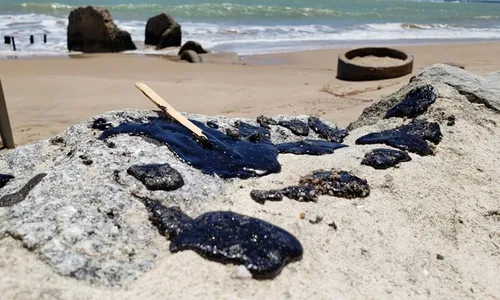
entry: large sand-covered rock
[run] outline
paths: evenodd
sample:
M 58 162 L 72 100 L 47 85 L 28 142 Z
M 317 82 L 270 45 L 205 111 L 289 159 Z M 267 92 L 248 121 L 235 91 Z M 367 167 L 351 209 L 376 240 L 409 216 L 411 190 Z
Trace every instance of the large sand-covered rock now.
M 492 299 L 499 295 L 500 245 L 499 209 L 500 113 L 483 103 L 474 102 L 455 87 L 428 76 L 413 82 L 371 107 L 354 123 L 344 143 L 350 146 L 322 156 L 279 154 L 282 172 L 249 179 L 224 179 L 206 175 L 180 161 L 166 146 L 138 136 L 118 135 L 105 141 L 97 139 L 101 131 L 91 128 L 95 118 L 71 127 L 64 133 L 52 139 L 29 144 L 0 156 L 0 173 L 15 175 L 0 191 L 0 198 L 18 190 L 37 174 L 46 174 L 22 202 L 0 209 L 0 258 L 1 294 L 8 298 L 42 298 L 47 296 L 78 299 L 98 299 L 116 297 L 123 299 L 172 297 L 255 298 L 463 298 Z M 238 266 L 218 264 L 207 260 L 190 251 L 171 254 L 168 249 L 169 242 L 150 224 L 145 206 L 134 195 L 159 200 L 168 206 L 176 205 L 192 217 L 208 211 L 229 210 L 268 221 L 292 233 L 305 246 L 303 259 L 285 267 L 280 275 L 271 280 L 241 280 L 248 277 Z M 417 119 L 439 123 L 442 134 L 442 141 L 433 147 L 433 155 L 421 156 L 410 152 L 411 161 L 401 163 L 399 167 L 380 170 L 361 164 L 364 154 L 382 145 L 356 145 L 356 140 L 363 135 L 393 128 L 411 122 L 404 118 L 384 118 L 386 111 L 405 98 L 410 91 L 427 84 L 432 85 L 437 98 Z M 288 199 L 260 204 L 251 199 L 250 192 L 255 189 L 275 189 L 297 184 L 300 177 L 317 169 L 339 168 L 367 180 L 371 189 L 369 197 L 351 200 L 329 196 L 320 196 L 317 202 L 300 202 Z M 130 165 L 166 162 L 183 176 L 185 185 L 174 191 L 152 191 L 126 172 Z M 156 112 L 127 110 L 107 113 L 101 116 L 114 125 L 124 122 L 148 122 L 148 118 L 159 116 Z M 281 126 L 271 125 L 272 143 L 302 139 Z M 200 122 L 215 121 L 222 127 L 232 128 L 236 119 L 189 115 Z M 127 287 L 109 290 L 108 285 Z M 311 130 L 309 138 L 319 138 Z M 254 125 L 256 120 L 243 120 Z

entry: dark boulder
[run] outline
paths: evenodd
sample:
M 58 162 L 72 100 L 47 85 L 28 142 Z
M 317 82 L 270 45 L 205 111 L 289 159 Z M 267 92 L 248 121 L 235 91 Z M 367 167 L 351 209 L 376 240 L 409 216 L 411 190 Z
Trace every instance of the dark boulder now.
M 182 33 L 181 32 L 181 26 L 168 14 L 163 13 L 149 19 L 147 22 L 145 32 L 145 45 L 154 45 L 157 49 L 161 49 L 169 47 L 176 47 L 181 46 Z
M 187 50 L 187 51 L 182 52 L 180 56 L 180 60 L 182 60 L 186 61 L 190 63 L 202 63 L 202 59 L 201 58 L 195 51 L 191 50 Z
M 69 51 L 80 51 L 88 53 L 111 52 L 119 52 L 127 50 L 135 50 L 136 48 L 129 33 L 119 29 L 113 21 L 109 12 L 107 9 L 88 6 L 78 8 L 72 11 L 69 16 L 69 21 L 67 33 L 67 46 Z
M 198 54 L 203 54 L 210 53 L 202 47 L 199 43 L 192 41 L 187 41 L 180 49 L 178 53 L 178 55 L 181 55 L 184 51 L 191 50 L 197 53 Z

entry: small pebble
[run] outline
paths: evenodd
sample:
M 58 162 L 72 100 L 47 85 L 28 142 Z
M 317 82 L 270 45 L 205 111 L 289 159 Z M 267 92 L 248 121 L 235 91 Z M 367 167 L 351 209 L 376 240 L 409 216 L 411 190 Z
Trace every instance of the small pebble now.
M 82 161 L 83 164 L 88 166 L 93 164 L 93 160 L 91 159 L 86 155 L 80 155 L 79 158 L 83 160 Z
M 328 225 L 334 229 L 336 231 L 338 227 L 337 226 L 335 222 L 333 221 L 329 224 Z
M 92 129 L 96 129 L 102 131 L 109 129 L 111 126 L 112 128 L 112 124 L 107 121 L 107 120 L 103 118 L 99 118 L 95 120 L 91 126 Z
M 444 260 L 444 256 L 440 254 L 437 254 L 436 258 L 439 260 Z
M 320 223 L 323 219 L 322 217 L 318 216 L 316 216 L 315 220 L 310 220 L 308 221 L 312 224 L 316 224 Z
M 300 214 L 300 219 L 304 219 L 305 218 L 305 214 L 306 213 L 302 212 Z
M 317 195 L 315 191 L 311 188 L 306 186 L 289 186 L 281 190 L 282 194 L 287 197 L 287 198 L 296 200 L 300 202 L 316 202 L 317 200 Z
M 250 279 L 252 278 L 252 274 L 250 272 L 245 266 L 241 265 L 239 266 L 238 266 L 236 270 L 231 274 L 231 278 L 236 279 Z
M 456 119 L 457 118 L 453 115 L 450 115 L 447 119 L 447 126 L 451 126 L 455 125 Z
M 283 198 L 283 194 L 281 190 L 252 190 L 250 194 L 251 198 L 255 201 L 260 204 L 264 204 L 266 200 L 267 201 L 281 201 Z
M 391 182 L 393 181 L 393 177 L 389 174 L 385 174 L 387 175 L 384 175 L 384 177 L 386 181 L 387 182 Z

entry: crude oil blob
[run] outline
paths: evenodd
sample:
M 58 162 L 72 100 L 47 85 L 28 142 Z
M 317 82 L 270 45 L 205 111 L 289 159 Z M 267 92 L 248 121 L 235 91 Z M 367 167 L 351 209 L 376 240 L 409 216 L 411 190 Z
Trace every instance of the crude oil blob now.
M 308 117 L 308 123 L 309 127 L 316 133 L 320 136 L 319 137 L 328 141 L 339 143 L 342 143 L 344 138 L 348 135 L 348 131 L 345 129 L 333 128 L 322 122 L 319 118 L 315 117 Z
M 269 129 L 271 128 L 270 125 L 278 125 L 278 123 L 273 119 L 272 118 L 261 115 L 262 116 L 257 117 L 256 122 L 262 127 Z
M 284 120 L 279 122 L 278 124 L 288 129 L 294 134 L 300 136 L 308 136 L 309 134 L 309 127 L 307 123 L 301 121 L 296 119 L 291 119 L 293 120 L 286 121 Z
M 426 141 L 427 140 L 437 145 L 441 140 L 442 136 L 439 124 L 434 122 L 430 123 L 426 121 L 418 120 L 413 120 L 410 124 L 402 126 L 396 128 L 375 133 L 371 133 L 361 137 L 356 140 L 356 144 L 383 144 L 403 150 L 418 154 L 423 156 L 428 155 L 433 153 L 433 150 Z
M 288 198 L 296 200 L 300 202 L 315 202 L 317 199 L 317 195 L 314 189 L 311 188 L 307 186 L 297 185 L 298 186 L 293 186 L 285 187 L 282 191 L 283 195 L 287 197 Z
M 301 141 L 294 142 L 290 142 L 278 144 L 276 146 L 280 154 L 281 153 L 290 153 L 300 155 L 321 155 L 334 153 L 336 149 L 347 147 L 347 145 L 342 144 L 334 142 L 319 140 L 306 139 Z
M 258 203 L 263 204 L 267 201 L 281 201 L 283 198 L 283 194 L 282 190 L 252 190 L 250 193 L 251 198 Z
M 192 120 L 195 125 L 199 127 L 208 138 L 208 141 L 201 141 L 193 136 L 191 132 L 181 125 L 168 120 L 156 118 L 151 118 L 149 123 L 125 123 L 107 130 L 100 136 L 101 141 L 119 134 L 127 134 L 137 136 L 146 136 L 168 146 L 183 161 L 209 175 L 215 174 L 223 178 L 246 178 L 280 172 L 281 167 L 277 159 L 278 152 L 274 145 L 266 143 L 254 143 L 239 139 L 234 139 L 215 129 L 210 128 L 199 122 Z
M 370 193 L 370 188 L 367 181 L 355 176 L 347 171 L 327 170 L 318 170 L 301 178 L 298 184 L 314 189 L 319 195 L 327 195 L 352 199 L 350 198 L 367 197 Z
M 168 164 L 149 164 L 145 165 L 135 165 L 130 167 L 126 172 L 131 175 L 140 181 L 145 185 L 147 189 L 152 190 L 159 190 L 170 191 L 178 189 L 184 185 L 184 181 L 182 176 L 177 170 L 173 168 Z
M 386 113 L 385 118 L 399 117 L 401 118 L 406 117 L 410 118 L 414 118 L 424 113 L 435 101 L 437 96 L 436 95 L 434 89 L 431 85 L 424 85 L 426 86 L 419 87 L 409 92 L 406 96 L 404 100 L 390 108 Z
M 345 171 L 329 170 L 317 170 L 303 177 L 299 181 L 299 185 L 286 187 L 280 190 L 253 190 L 251 193 L 251 198 L 260 204 L 264 204 L 266 200 L 277 201 L 282 200 L 282 196 L 302 202 L 316 202 L 319 195 L 327 195 L 346 198 L 350 198 L 367 197 L 370 193 L 370 188 L 367 181 Z
M 110 124 L 112 123 L 106 122 L 108 121 L 103 118 L 97 118 L 93 123 L 91 127 L 93 129 L 95 129 L 103 131 L 108 129 L 113 126 Z
M 275 278 L 287 263 L 301 259 L 303 254 L 303 248 L 299 241 L 291 234 L 280 228 L 262 220 L 231 212 L 222 211 L 205 213 L 194 219 L 190 218 L 177 208 L 168 208 L 162 205 L 158 200 L 145 199 L 145 204 L 150 214 L 150 218 L 159 231 L 171 241 L 169 250 L 173 253 L 185 250 L 192 250 L 205 258 L 225 264 L 230 263 L 245 266 L 252 274 L 254 278 Z
M 12 179 L 14 179 L 14 176 L 7 174 L 0 174 L 0 188 L 2 188 Z
M 254 143 L 261 142 L 271 143 L 270 138 L 271 134 L 269 130 L 263 127 L 255 126 L 240 121 L 236 121 L 235 126 L 238 130 L 238 138 L 249 141 Z
M 361 163 L 361 164 L 370 166 L 376 169 L 386 169 L 394 166 L 402 162 L 406 162 L 411 160 L 411 158 L 408 154 L 403 151 L 392 149 L 385 149 L 379 148 L 371 151 L 365 154 L 364 158 Z

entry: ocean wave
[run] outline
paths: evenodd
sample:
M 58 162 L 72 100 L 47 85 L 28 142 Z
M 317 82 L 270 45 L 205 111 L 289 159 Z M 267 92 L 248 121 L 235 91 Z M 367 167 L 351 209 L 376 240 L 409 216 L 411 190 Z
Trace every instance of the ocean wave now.
M 374 11 L 360 12 L 349 12 L 330 9 L 301 7 L 297 8 L 285 6 L 249 5 L 226 3 L 215 4 L 211 3 L 190 4 L 173 6 L 158 4 L 133 4 L 97 5 L 96 6 L 103 7 L 111 11 L 124 12 L 161 12 L 168 11 L 169 13 L 178 17 L 246 17 L 277 17 L 300 18 L 331 17 L 380 17 L 380 13 Z M 61 3 L 22 3 L 18 5 L 25 10 L 30 10 L 37 13 L 67 12 L 78 7 Z
M 250 54 L 271 52 L 286 49 L 290 51 L 301 49 L 305 47 L 322 47 L 350 43 L 369 43 L 379 40 L 387 42 L 401 40 L 411 41 L 428 40 L 483 39 L 500 39 L 500 26 L 485 28 L 460 27 L 456 24 L 396 23 L 369 23 L 340 26 L 333 24 L 277 24 L 261 25 L 238 23 L 214 22 L 191 22 L 182 22 L 183 40 L 194 40 L 199 42 L 208 49 L 223 51 L 234 51 L 241 54 Z M 68 21 L 67 17 L 60 17 L 43 14 L 13 14 L 11 15 L 0 15 L 0 30 L 3 34 L 15 36 L 19 52 L 40 53 L 67 53 L 66 42 Z M 115 19 L 118 27 L 129 32 L 136 43 L 142 46 L 144 39 L 145 20 L 125 20 Z M 0 44 L 0 56 L 12 51 L 11 45 Z M 30 34 L 35 36 L 35 44 L 30 44 L 29 39 Z M 43 44 L 43 34 L 47 34 L 48 44 Z
M 483 15 L 479 16 L 476 16 L 472 18 L 475 20 L 487 20 L 500 19 L 500 16 Z
M 27 9 L 31 8 L 38 9 L 51 9 L 55 10 L 60 9 L 71 9 L 74 7 L 73 6 L 65 4 L 57 3 L 23 3 L 19 4 L 21 7 Z

